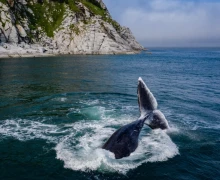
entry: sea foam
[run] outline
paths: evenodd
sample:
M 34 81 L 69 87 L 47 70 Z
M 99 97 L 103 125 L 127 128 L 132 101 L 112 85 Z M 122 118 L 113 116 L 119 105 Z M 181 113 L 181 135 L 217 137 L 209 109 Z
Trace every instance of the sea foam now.
M 159 130 L 150 130 L 147 126 L 143 128 L 139 139 L 139 145 L 135 152 L 134 152 L 128 157 L 117 160 L 114 158 L 114 154 L 101 148 L 104 143 L 118 128 L 135 120 L 135 117 L 131 117 L 129 114 L 121 115 L 116 118 L 110 115 L 115 110 L 110 110 L 95 103 L 95 106 L 87 107 L 80 109 L 70 109 L 71 112 L 83 113 L 91 119 L 96 117 L 98 120 L 92 120 L 86 119 L 71 123 L 60 124 L 58 125 L 44 123 L 44 119 L 36 121 L 25 119 L 9 119 L 0 121 L 0 133 L 5 138 L 12 137 L 21 141 L 26 141 L 34 139 L 43 139 L 47 142 L 54 144 L 54 148 L 56 152 L 56 158 L 64 162 L 64 167 L 70 169 L 77 171 L 89 171 L 116 172 L 125 174 L 130 170 L 135 168 L 145 163 L 152 162 L 165 161 L 179 154 L 178 148 L 165 131 Z M 97 116 L 94 116 L 94 111 L 96 112 Z

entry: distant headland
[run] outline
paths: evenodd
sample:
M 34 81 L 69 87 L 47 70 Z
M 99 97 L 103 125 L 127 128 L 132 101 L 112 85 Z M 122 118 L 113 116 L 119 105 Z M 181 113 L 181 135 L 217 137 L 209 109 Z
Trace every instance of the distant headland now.
M 37 56 L 49 55 L 70 54 L 127 54 L 138 53 L 145 48 L 136 41 L 129 28 L 123 27 L 113 19 L 104 3 L 100 0 L 28 0 L 0 0 L 0 57 L 14 57 Z

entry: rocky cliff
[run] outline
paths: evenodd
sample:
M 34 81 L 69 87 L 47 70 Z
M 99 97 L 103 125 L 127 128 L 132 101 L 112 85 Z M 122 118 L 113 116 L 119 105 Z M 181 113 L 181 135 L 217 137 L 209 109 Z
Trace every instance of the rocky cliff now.
M 17 53 L 19 55 L 39 53 L 60 54 L 107 54 L 130 53 L 136 53 L 144 48 L 136 41 L 129 28 L 122 27 L 115 21 L 111 17 L 104 3 L 100 0 L 0 0 L 0 53 L 4 55 L 13 55 Z

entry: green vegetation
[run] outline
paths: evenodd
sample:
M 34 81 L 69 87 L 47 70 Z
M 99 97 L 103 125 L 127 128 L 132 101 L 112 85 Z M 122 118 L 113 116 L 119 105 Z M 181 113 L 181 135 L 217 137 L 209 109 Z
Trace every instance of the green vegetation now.
M 54 3 L 49 2 L 45 1 L 43 4 L 37 3 L 32 4 L 34 5 L 29 5 L 29 6 L 32 10 L 34 14 L 34 17 L 31 18 L 31 23 L 33 27 L 33 29 L 37 29 L 37 27 L 41 27 L 46 34 L 50 37 L 53 37 L 53 32 L 59 27 L 62 22 L 65 10 L 64 3 L 60 3 L 55 1 Z
M 77 35 L 81 34 L 80 33 L 80 30 L 78 26 L 75 26 L 73 23 L 72 25 L 71 23 L 70 28 L 72 31 L 73 32 Z
M 94 3 L 93 4 L 94 0 L 93 1 L 91 0 L 80 0 L 93 14 L 103 16 L 101 17 L 105 17 L 106 16 L 106 12 L 104 9 L 103 10 L 99 4 L 97 7 L 97 3 L 98 4 L 95 0 L 96 3 Z
M 72 11 L 77 12 L 79 12 L 80 11 L 78 7 L 76 5 L 76 0 L 64 0 L 64 1 L 68 6 L 69 4 L 69 7 Z
M 101 6 L 100 3 L 95 0 L 86 0 L 89 2 L 93 4 L 101 9 L 103 8 Z
M 120 31 L 121 27 L 116 21 L 107 16 L 106 11 L 103 9 L 102 9 L 100 5 L 97 1 L 93 0 L 81 0 L 81 1 L 92 13 L 96 15 L 100 15 L 104 21 L 105 21 L 113 25 L 113 27 L 117 30 L 115 31 Z
M 65 10 L 67 5 L 69 7 L 71 11 L 82 14 L 84 13 L 82 9 L 80 9 L 77 5 L 77 3 L 81 3 L 90 10 L 91 13 L 95 15 L 100 15 L 103 20 L 113 25 L 116 30 L 119 31 L 120 29 L 120 25 L 115 21 L 110 18 L 107 14 L 107 13 L 96 0 L 45 0 L 41 3 L 33 3 L 33 0 L 29 0 L 27 6 L 28 8 L 24 6 L 18 7 L 16 8 L 12 7 L 11 10 L 12 10 L 16 20 L 15 24 L 22 24 L 23 19 L 29 18 L 28 19 L 30 30 L 37 30 L 37 32 L 36 36 L 38 36 L 40 32 L 45 32 L 48 37 L 53 37 L 54 35 L 54 31 L 58 28 L 62 28 L 60 26 L 64 18 Z M 70 28 L 77 34 L 81 33 L 80 32 L 79 28 L 75 26 L 71 27 Z M 86 24 L 91 23 L 89 19 L 85 19 L 83 20 L 84 24 Z M 8 0 L 0 0 L 0 2 L 6 4 Z M 35 38 L 33 37 L 32 37 L 30 32 L 27 32 L 30 38 Z M 17 6 L 17 0 L 15 0 L 15 6 Z M 32 9 L 33 13 L 29 10 L 27 8 Z
M 80 12 L 80 10 L 75 3 L 80 2 L 86 6 L 94 15 L 99 15 L 105 18 L 106 14 L 106 13 L 104 9 L 102 9 L 100 5 L 97 1 L 93 0 L 53 0 L 53 3 L 46 1 L 43 2 L 45 3 L 35 3 L 31 5 L 29 3 L 29 7 L 33 10 L 34 14 L 34 17 L 30 17 L 31 21 L 32 28 L 35 29 L 40 26 L 44 32 L 50 37 L 53 37 L 53 33 L 60 25 L 64 17 L 65 9 L 65 5 L 68 5 L 70 9 L 71 10 L 75 12 Z M 79 34 L 79 29 L 74 28 L 76 29 L 73 29 L 76 34 Z
M 0 0 L 0 3 L 1 1 L 4 5 L 5 4 L 8 2 L 6 0 Z
M 113 26 L 116 30 L 117 31 L 119 32 L 121 28 L 120 24 L 114 20 L 110 18 L 109 17 L 106 21 L 113 25 Z
M 1 21 L 3 29 L 5 27 L 6 23 L 7 22 L 3 22 Z

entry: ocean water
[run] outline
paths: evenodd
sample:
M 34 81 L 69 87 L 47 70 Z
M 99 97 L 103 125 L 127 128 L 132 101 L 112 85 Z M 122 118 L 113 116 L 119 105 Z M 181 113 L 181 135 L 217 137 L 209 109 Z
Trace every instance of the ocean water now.
M 176 179 L 181 180 L 220 179 L 220 48 L 159 48 L 151 49 L 151 53 L 144 52 L 136 55 L 126 55 L 74 56 L 29 58 L 0 59 L 0 179 L 97 179 Z M 142 129 L 137 150 L 128 157 L 116 161 L 113 154 L 100 148 L 116 129 L 139 118 L 139 112 L 137 98 L 137 79 L 141 76 L 156 98 L 160 109 L 166 117 L 172 129 L 166 131 L 158 130 L 152 130 L 146 126 Z

